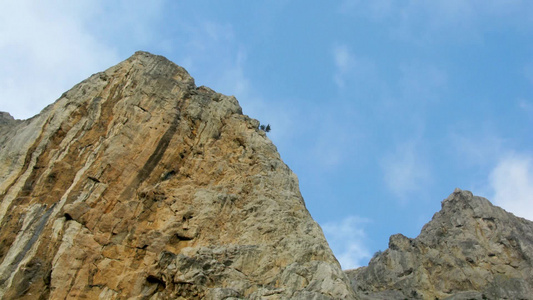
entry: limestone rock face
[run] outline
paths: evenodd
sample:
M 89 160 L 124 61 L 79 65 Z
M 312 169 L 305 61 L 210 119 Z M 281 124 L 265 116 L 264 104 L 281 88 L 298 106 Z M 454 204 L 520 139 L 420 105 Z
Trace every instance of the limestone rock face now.
M 162 57 L 140 51 L 127 60 L 78 84 L 38 115 L 26 121 L 16 121 L 7 114 L 0 114 L 0 278 L 0 299 L 355 299 L 353 290 L 328 246 L 320 228 L 311 218 L 300 195 L 297 178 L 281 160 L 276 148 L 258 127 L 259 122 L 244 115 L 236 99 L 219 94 L 205 87 L 196 87 L 193 80 L 185 70 Z M 520 266 L 508 266 L 516 272 L 522 271 Z
M 374 257 L 367 267 L 346 271 L 352 282 L 353 287 L 360 299 L 533 299 L 533 222 L 515 216 L 492 204 L 484 198 L 473 196 L 471 192 L 457 190 L 442 203 L 442 208 L 423 229 L 417 238 L 411 239 L 399 234 L 391 236 L 388 249 Z

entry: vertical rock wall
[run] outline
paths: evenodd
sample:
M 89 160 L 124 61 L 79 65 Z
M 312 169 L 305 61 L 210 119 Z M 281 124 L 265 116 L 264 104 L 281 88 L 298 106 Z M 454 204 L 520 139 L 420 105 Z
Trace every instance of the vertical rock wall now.
M 0 289 L 1 299 L 239 299 L 351 299 L 355 297 L 347 279 L 329 248 L 321 230 L 308 213 L 299 191 L 297 178 L 281 160 L 275 147 L 258 127 L 259 122 L 244 116 L 235 98 L 218 94 L 205 87 L 196 87 L 193 80 L 186 71 L 162 57 L 139 52 L 127 60 L 78 84 L 40 114 L 26 121 L 14 121 L 6 115 L 0 116 Z

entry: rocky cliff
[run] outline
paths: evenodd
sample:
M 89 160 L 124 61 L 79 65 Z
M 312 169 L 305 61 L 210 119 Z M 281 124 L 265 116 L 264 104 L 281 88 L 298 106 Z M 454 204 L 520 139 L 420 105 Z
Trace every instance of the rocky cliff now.
M 458 189 L 443 202 L 442 208 L 422 230 L 417 238 L 411 239 L 399 234 L 391 236 L 388 249 L 374 257 L 367 267 L 347 271 L 355 291 L 360 299 L 533 299 L 533 222 L 515 216 L 498 207 L 493 206 L 488 200 L 475 196 L 470 192 Z
M 0 112 L 0 299 L 440 299 L 533 299 L 533 222 L 515 216 L 466 191 L 457 190 L 442 203 L 442 208 L 414 240 L 399 234 L 391 236 L 388 249 L 374 257 L 367 267 L 342 272 L 321 231 L 308 212 L 299 191 L 297 178 L 281 159 L 275 147 L 259 127 L 259 122 L 244 115 L 236 99 L 219 94 L 205 87 L 196 87 L 192 78 L 184 69 L 159 56 L 139 51 L 127 60 L 78 84 L 38 115 L 28 120 L 16 120 L 7 113 Z
M 219 94 L 205 87 L 196 87 L 193 80 L 185 70 L 162 57 L 140 51 L 127 60 L 78 84 L 33 118 L 19 122 L 3 112 L 0 117 L 0 299 L 333 299 L 351 299 L 355 297 L 348 280 L 329 248 L 321 230 L 308 213 L 299 191 L 297 178 L 282 161 L 275 147 L 258 127 L 260 122 L 243 115 L 237 99 Z

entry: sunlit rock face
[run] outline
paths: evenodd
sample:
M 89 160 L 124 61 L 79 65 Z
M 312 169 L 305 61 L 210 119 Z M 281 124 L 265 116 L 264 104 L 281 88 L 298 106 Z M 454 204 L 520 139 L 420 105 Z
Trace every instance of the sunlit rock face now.
M 219 94 L 205 87 L 196 87 L 193 80 L 185 70 L 162 57 L 139 51 L 127 60 L 78 84 L 33 118 L 19 122 L 3 112 L 0 117 L 0 299 L 347 299 L 355 298 L 348 279 L 330 250 L 321 230 L 309 215 L 299 191 L 297 178 L 281 159 L 276 148 L 259 128 L 259 122 L 244 115 L 236 99 Z
M 442 202 L 442 208 L 422 230 L 417 238 L 411 239 L 399 234 L 391 236 L 388 249 L 374 257 L 367 267 L 347 271 L 358 298 L 367 299 L 533 299 L 533 222 L 515 216 L 492 204 L 486 199 L 475 196 L 470 192 L 458 189 Z

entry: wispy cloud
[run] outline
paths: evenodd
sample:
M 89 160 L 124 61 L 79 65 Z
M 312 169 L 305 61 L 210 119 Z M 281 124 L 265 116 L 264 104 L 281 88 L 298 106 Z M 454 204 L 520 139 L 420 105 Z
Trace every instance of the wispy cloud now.
M 485 196 L 496 205 L 500 206 L 518 216 L 533 220 L 533 155 L 512 148 L 513 140 L 500 137 L 489 127 L 483 127 L 469 134 L 452 134 L 449 143 L 454 151 L 457 161 L 463 168 L 464 175 L 472 182 L 464 182 L 471 189 L 477 193 Z M 527 110 L 527 103 L 519 102 L 519 107 Z
M 233 95 L 237 98 L 245 114 L 257 119 L 263 123 L 271 125 L 272 130 L 268 135 L 279 146 L 290 140 L 294 130 L 290 130 L 298 120 L 298 116 L 288 114 L 290 104 L 277 99 L 266 99 L 257 87 L 249 71 L 248 48 L 242 43 L 237 31 L 231 24 L 199 19 L 194 22 L 180 23 L 179 32 L 176 36 L 176 40 L 170 41 L 168 45 L 176 45 L 176 49 L 168 49 L 174 55 L 170 58 L 187 69 L 195 79 L 197 85 L 205 85 L 222 94 Z
M 310 144 L 307 154 L 309 155 L 308 159 L 321 168 L 328 171 L 341 169 L 349 164 L 357 164 L 357 159 L 360 154 L 358 146 L 368 141 L 367 137 L 360 120 L 360 115 L 347 105 L 342 106 L 339 104 L 335 108 L 318 106 L 300 118 L 301 122 L 309 125 L 306 129 Z
M 333 78 L 334 81 L 339 88 L 344 88 L 348 81 L 359 83 L 363 83 L 360 81 L 365 81 L 369 78 L 373 78 L 376 72 L 374 63 L 370 60 L 366 58 L 356 56 L 348 46 L 341 44 L 337 44 L 332 49 L 332 55 L 335 68 L 335 72 Z
M 355 15 L 377 22 L 388 22 L 391 36 L 419 44 L 423 44 L 438 41 L 451 40 L 469 43 L 477 43 L 483 40 L 483 31 L 491 31 L 491 26 L 479 26 L 486 23 L 501 26 L 503 21 L 504 25 L 518 29 L 531 26 L 533 18 L 533 2 L 525 0 L 517 0 L 509 1 L 501 0 L 488 2 L 481 0 L 468 1 L 454 0 L 419 1 L 414 0 L 406 1 L 394 1 L 380 0 L 372 1 L 346 0 L 339 3 L 339 12 L 346 15 Z
M 429 166 L 421 147 L 420 143 L 416 141 L 411 141 L 398 144 L 394 150 L 386 155 L 382 160 L 381 164 L 384 174 L 384 180 L 387 187 L 400 199 L 404 201 L 411 195 L 424 189 L 431 180 L 431 175 Z
M 366 245 L 367 241 L 367 237 L 364 228 L 370 221 L 366 219 L 355 216 L 349 216 L 339 221 L 334 221 L 328 222 L 322 225 L 323 230 L 329 244 L 340 263 L 343 269 L 351 269 L 366 265 L 371 257 L 370 252 Z
M 533 84 L 533 61 L 528 63 L 527 63 L 525 67 L 524 68 L 524 76 L 528 79 L 531 84 Z
M 346 46 L 342 45 L 343 46 L 338 46 L 334 48 L 333 52 L 333 56 L 336 69 L 336 72 L 334 76 L 334 80 L 337 85 L 342 88 L 345 84 L 345 77 L 348 73 L 353 67 L 354 63 L 354 59 Z
M 533 116 L 533 101 L 529 101 L 524 99 L 520 99 L 518 103 L 519 108 L 524 112 L 528 114 L 532 114 Z M 533 80 L 532 81 L 533 83 Z
M 246 109 L 252 101 L 246 101 L 251 98 L 259 100 L 253 91 L 251 80 L 246 74 L 247 56 L 247 49 L 239 40 L 232 25 L 224 23 L 219 23 L 208 20 L 199 20 L 194 23 L 180 24 L 179 34 L 176 35 L 176 40 L 169 42 L 177 47 L 174 49 L 170 49 L 174 56 L 173 60 L 187 69 L 194 77 L 198 85 L 206 85 L 221 93 L 229 95 L 235 95 Z
M 491 132 L 489 128 L 483 128 L 475 130 L 469 130 L 459 127 L 453 130 L 448 138 L 450 147 L 459 163 L 469 167 L 473 166 L 480 167 L 490 165 L 495 161 L 499 159 L 504 151 L 505 140 L 492 132 Z
M 416 132 L 426 127 L 427 114 L 433 107 L 441 102 L 448 88 L 448 76 L 446 71 L 434 65 L 430 61 L 416 60 L 411 61 L 399 63 L 397 67 L 399 72 L 399 76 L 393 80 L 380 84 L 381 88 L 377 90 L 377 103 L 379 103 L 377 110 L 386 115 L 385 122 L 394 122 L 394 124 L 402 124 L 401 128 L 393 128 L 393 130 L 401 129 L 405 129 Z M 378 92 L 383 89 L 388 91 L 389 95 L 380 97 Z M 405 118 L 404 115 L 409 115 L 409 118 Z M 396 66 L 391 66 L 392 70 Z
M 391 14 L 394 7 L 394 2 L 386 0 L 363 1 L 359 0 L 344 0 L 339 2 L 339 6 L 338 11 L 343 14 L 350 14 L 356 12 L 360 12 L 365 9 L 365 13 L 369 18 L 378 20 L 387 17 Z
M 533 156 L 529 155 L 512 153 L 501 158 L 496 166 L 492 171 L 489 178 L 490 185 L 494 193 L 493 202 L 518 216 L 533 220 Z
M 432 101 L 438 99 L 439 92 L 447 85 L 447 75 L 445 71 L 430 64 L 432 63 L 417 61 L 400 65 L 401 77 L 399 83 L 403 96 L 406 101 L 415 101 L 423 103 L 428 101 Z

